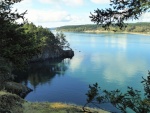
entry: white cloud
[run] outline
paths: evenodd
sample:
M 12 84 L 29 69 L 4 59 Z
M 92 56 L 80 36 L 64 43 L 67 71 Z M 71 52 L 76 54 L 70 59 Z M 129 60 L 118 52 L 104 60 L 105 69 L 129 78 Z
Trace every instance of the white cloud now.
M 68 12 L 64 10 L 56 10 L 58 11 L 54 10 L 56 11 L 52 10 L 40 10 L 30 9 L 26 15 L 24 16 L 29 20 L 27 21 L 35 23 L 37 25 L 42 25 L 44 27 L 57 27 L 65 25 L 73 25 L 86 24 L 90 23 L 90 18 L 89 20 L 88 15 L 79 15 L 71 14 Z
M 27 10 L 27 14 L 25 16 L 26 20 L 27 18 L 29 22 L 33 22 L 34 24 L 43 26 L 44 27 L 57 27 L 65 25 L 75 25 L 86 24 L 90 24 L 91 22 L 89 16 L 89 12 L 87 12 L 87 14 L 81 12 L 75 13 L 77 12 L 72 12 L 70 11 L 75 10 L 76 6 L 79 6 L 84 5 L 85 1 L 86 0 L 37 0 L 39 1 L 31 0 L 23 0 L 23 1 L 14 5 L 14 10 L 17 9 L 18 9 L 18 12 L 21 13 Z M 20 19 L 18 22 L 22 22 Z M 77 11 L 79 11 L 78 8 Z M 46 7 L 45 5 L 46 3 Z M 48 6 L 49 4 L 49 8 Z M 40 3 L 42 4 L 39 4 Z
M 18 3 L 13 6 L 14 8 L 12 9 L 18 9 L 18 12 L 21 13 L 27 10 L 27 15 L 26 13 L 25 18 L 27 18 L 29 22 L 32 22 L 36 24 L 37 25 L 42 25 L 44 27 L 48 27 L 52 25 L 52 27 L 53 27 L 57 26 L 55 27 L 61 26 L 66 24 L 67 25 L 71 24 L 71 22 L 73 22 L 72 24 L 77 24 L 82 22 L 80 21 L 82 21 L 86 22 L 85 21 L 83 18 L 78 15 L 72 14 L 67 11 L 66 11 L 59 7 L 55 7 L 55 10 L 54 8 L 50 9 L 44 9 L 46 8 L 40 9 L 36 9 L 32 7 L 36 4 L 34 4 L 33 0 L 23 0 L 22 2 Z M 71 4 L 82 4 L 82 0 L 71 0 L 73 1 L 67 0 L 42 0 L 42 2 L 47 2 L 52 3 L 59 2 L 63 3 L 63 2 L 69 5 L 69 4 L 73 3 Z M 54 6 L 57 6 L 55 3 Z M 17 22 L 21 22 L 20 20 Z M 87 17 L 88 19 L 88 16 Z
M 44 3 L 55 4 L 53 3 L 58 4 L 69 5 L 70 6 L 83 5 L 83 2 L 85 1 L 81 0 L 38 0 L 42 3 Z
M 136 19 L 131 19 L 126 22 L 131 23 L 135 22 L 133 23 L 138 22 L 150 22 L 150 13 L 148 12 L 144 13 L 138 18 L 140 19 L 134 20 Z
M 98 4 L 103 4 L 110 3 L 110 0 L 91 0 L 91 2 Z
M 69 12 L 61 10 L 55 11 L 57 10 L 53 11 L 55 10 L 29 10 L 27 15 L 26 16 L 30 21 L 43 23 L 48 22 L 70 22 L 68 21 L 72 22 L 76 22 L 74 23 L 79 22 L 83 22 L 87 21 L 88 16 L 84 17 L 86 16 L 74 15 L 69 13 Z
M 72 5 L 70 6 L 77 5 L 83 5 L 83 0 L 64 0 L 62 1 L 68 5 Z
M 71 19 L 69 14 L 65 11 L 60 11 L 46 10 L 29 10 L 27 15 L 26 16 L 29 20 L 30 21 L 38 23 L 41 23 L 54 22 L 66 21 L 70 21 Z
M 143 22 L 150 22 L 150 13 L 146 12 L 148 13 L 144 13 L 143 16 L 142 14 L 140 20 Z
M 51 4 L 52 3 L 56 3 L 56 0 L 38 0 L 42 3 L 47 3 Z M 57 2 L 60 2 L 60 0 L 57 0 Z
M 23 9 L 29 9 L 27 8 L 32 7 L 32 2 L 34 1 L 30 0 L 24 0 L 15 4 L 14 5 L 13 7 L 15 7 Z

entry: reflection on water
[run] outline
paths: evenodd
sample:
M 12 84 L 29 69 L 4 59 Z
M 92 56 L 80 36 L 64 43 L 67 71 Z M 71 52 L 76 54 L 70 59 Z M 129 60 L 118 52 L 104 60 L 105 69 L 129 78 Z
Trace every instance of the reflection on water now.
M 85 56 L 81 55 L 78 57 L 74 57 L 70 64 L 70 66 L 69 66 L 71 71 L 73 72 L 78 69 L 81 68 L 81 64 L 83 59 L 85 58 L 83 57 Z
M 113 48 L 117 47 L 117 48 L 121 49 L 126 50 L 127 46 L 127 35 L 125 35 L 119 34 L 121 35 L 116 35 L 115 37 L 112 35 L 108 37 L 106 37 L 105 42 L 107 46 L 111 46 Z
M 25 83 L 23 84 L 28 85 L 28 82 L 30 82 L 30 83 L 34 88 L 35 91 L 37 85 L 42 84 L 40 85 L 47 83 L 48 81 L 50 85 L 52 79 L 57 75 L 60 76 L 64 75 L 65 71 L 68 69 L 67 65 L 69 64 L 69 60 L 68 59 L 64 60 L 60 59 L 54 59 L 56 60 L 52 59 L 54 60 L 47 60 L 42 62 L 38 62 L 32 63 L 30 64 L 28 69 L 27 71 L 19 72 L 14 72 L 14 74 L 18 75 L 16 79 L 15 80 L 15 81 Z
M 93 54 L 91 57 L 91 63 L 92 61 L 94 65 L 95 63 L 95 68 L 100 69 L 103 71 L 101 72 L 105 79 L 109 82 L 118 82 L 119 85 L 123 84 L 123 86 L 127 82 L 129 78 L 131 78 L 136 75 L 137 75 L 139 70 L 144 70 L 148 67 L 147 62 L 143 61 L 145 60 L 139 59 L 131 59 L 127 58 L 124 54 L 120 53 L 116 54 L 115 56 L 111 56 L 111 54 L 108 54 L 107 57 L 103 56 L 101 56 L 98 54 Z M 101 69 L 102 67 L 100 66 L 103 66 L 103 69 Z
M 84 82 L 88 84 L 92 84 L 96 82 L 98 82 L 103 88 L 110 89 L 114 89 L 118 88 L 125 89 L 129 85 L 139 89 L 141 91 L 142 87 L 140 83 L 142 79 L 142 76 L 145 77 L 147 76 L 147 70 L 149 70 L 150 66 L 150 58 L 149 60 L 150 54 L 147 52 L 150 51 L 150 36 L 137 35 L 129 34 L 110 34 L 112 33 L 106 34 L 107 33 L 102 34 L 98 34 L 76 33 L 78 34 L 72 33 L 66 33 L 68 39 L 71 44 L 72 48 L 76 50 L 75 53 L 75 57 L 71 60 L 69 68 L 70 73 L 71 71 L 71 76 L 75 78 L 79 78 Z M 114 87 L 109 87 L 110 85 Z
M 88 85 L 98 82 L 102 90 L 103 89 L 111 90 L 116 89 L 120 89 L 124 92 L 127 88 L 127 86 L 131 86 L 139 90 L 143 90 L 142 83 L 141 85 L 142 76 L 146 78 L 147 72 L 150 68 L 150 53 L 149 55 L 150 47 L 150 36 L 137 35 L 127 34 L 116 34 L 106 33 L 102 34 L 74 33 L 65 33 L 66 37 L 70 44 L 72 49 L 75 51 L 75 56 L 70 60 L 67 59 L 63 60 L 50 61 L 35 63 L 31 64 L 28 71 L 23 73 L 18 72 L 19 77 L 15 80 L 27 85 L 29 87 L 35 90 L 27 95 L 26 99 L 30 101 L 44 101 L 55 102 L 57 101 L 62 102 L 73 103 L 82 105 L 86 102 L 86 98 L 85 94 L 88 89 Z M 108 108 L 107 105 L 103 105 L 103 108 Z

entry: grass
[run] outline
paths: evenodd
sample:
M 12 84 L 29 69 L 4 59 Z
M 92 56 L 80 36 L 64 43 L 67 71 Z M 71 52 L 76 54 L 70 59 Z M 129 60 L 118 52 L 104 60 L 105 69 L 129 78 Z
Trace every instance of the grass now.
M 23 107 L 24 105 L 24 113 L 76 113 L 79 109 L 76 108 L 69 105 L 64 104 L 60 103 L 46 103 L 48 102 L 40 103 L 34 103 L 26 102 L 28 103 L 24 103 Z
M 5 113 L 9 112 L 14 113 L 86 113 L 82 111 L 82 106 L 78 106 L 73 104 L 68 104 L 57 102 L 53 103 L 47 102 L 28 102 L 22 99 L 18 96 L 14 94 L 8 93 L 4 91 L 0 91 L 0 113 Z M 107 113 L 109 112 L 100 109 L 88 108 L 86 109 L 90 110 L 93 113 Z
M 0 91 L 0 96 L 8 94 L 8 93 L 4 91 Z
M 23 99 L 22 99 L 18 96 L 14 94 L 8 93 L 4 91 L 0 91 L 0 113 L 23 113 L 22 104 L 24 101 Z
M 84 113 L 81 106 L 79 106 L 72 104 L 59 103 L 59 102 L 54 103 L 50 103 L 46 102 L 41 103 L 35 102 L 37 103 L 26 102 L 26 104 L 25 102 L 23 106 L 24 108 L 24 113 Z M 86 109 L 88 109 L 93 113 L 107 113 L 109 112 L 100 109 L 88 108 Z

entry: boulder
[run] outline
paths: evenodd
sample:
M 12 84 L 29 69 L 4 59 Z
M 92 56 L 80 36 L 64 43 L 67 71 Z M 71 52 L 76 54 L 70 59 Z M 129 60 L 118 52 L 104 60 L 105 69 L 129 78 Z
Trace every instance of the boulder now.
M 74 55 L 74 51 L 72 50 L 64 50 L 63 53 L 63 58 L 72 58 Z
M 23 100 L 23 99 L 18 96 L 14 94 L 9 93 L 4 91 L 0 91 L 0 113 L 23 113 L 23 108 L 22 103 L 26 102 Z
M 6 91 L 16 94 L 23 98 L 30 92 L 33 91 L 33 90 L 24 85 L 20 84 L 21 83 L 11 82 L 5 82 L 4 85 Z
M 72 58 L 74 55 L 74 51 L 72 50 L 57 50 L 53 51 L 46 49 L 45 50 L 44 49 L 42 53 L 38 55 L 33 57 L 30 61 L 31 62 L 43 61 L 46 60 L 51 59 L 66 58 Z

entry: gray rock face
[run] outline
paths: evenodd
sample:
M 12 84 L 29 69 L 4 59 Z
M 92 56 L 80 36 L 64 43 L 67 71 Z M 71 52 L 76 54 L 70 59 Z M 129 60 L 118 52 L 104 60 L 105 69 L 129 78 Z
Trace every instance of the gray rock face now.
M 27 87 L 26 86 L 19 83 L 13 82 L 5 82 L 4 85 L 6 91 L 16 94 L 23 98 L 30 92 L 33 91 L 33 90 Z
M 34 57 L 33 58 L 31 61 L 31 62 L 34 61 L 41 61 L 49 59 L 62 58 L 72 58 L 74 55 L 74 51 L 72 50 L 56 50 L 54 51 L 46 49 L 44 50 L 42 50 L 44 51 L 40 54 Z
M 74 51 L 72 50 L 64 50 L 63 53 L 63 57 L 66 58 L 72 58 L 74 55 Z

